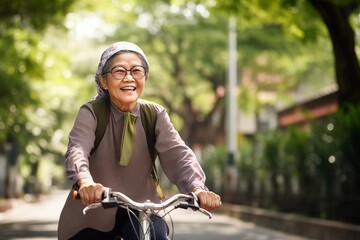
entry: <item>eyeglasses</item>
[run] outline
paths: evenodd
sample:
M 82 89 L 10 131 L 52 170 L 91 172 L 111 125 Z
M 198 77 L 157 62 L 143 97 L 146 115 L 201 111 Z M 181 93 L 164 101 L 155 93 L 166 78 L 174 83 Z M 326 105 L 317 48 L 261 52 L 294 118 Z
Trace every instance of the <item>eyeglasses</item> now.
M 127 75 L 129 71 L 131 75 L 135 80 L 136 80 L 140 79 L 146 75 L 146 71 L 144 67 L 140 65 L 138 65 L 131 67 L 129 70 L 121 66 L 117 66 L 113 68 L 109 71 L 102 73 L 103 76 L 108 73 L 111 73 L 114 79 L 119 80 L 123 80 Z

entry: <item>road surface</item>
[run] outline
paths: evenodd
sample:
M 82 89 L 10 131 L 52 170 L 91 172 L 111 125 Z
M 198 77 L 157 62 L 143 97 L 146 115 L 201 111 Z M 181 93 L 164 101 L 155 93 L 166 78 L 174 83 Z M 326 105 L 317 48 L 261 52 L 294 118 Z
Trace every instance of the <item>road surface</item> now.
M 12 200 L 12 209 L 5 212 L 0 213 L 0 240 L 22 240 L 26 239 L 33 240 L 54 240 L 58 238 L 56 232 L 58 219 L 68 191 L 57 190 L 47 197 L 42 197 L 39 201 Z M 215 214 L 212 219 L 208 219 L 206 216 L 191 210 L 174 210 L 171 215 L 173 221 L 175 235 L 173 239 L 178 240 L 219 240 L 217 239 L 226 240 L 306 240 L 308 239 L 298 237 L 256 226 L 250 223 L 246 223 L 236 219 Z M 170 218 L 166 219 L 170 222 Z

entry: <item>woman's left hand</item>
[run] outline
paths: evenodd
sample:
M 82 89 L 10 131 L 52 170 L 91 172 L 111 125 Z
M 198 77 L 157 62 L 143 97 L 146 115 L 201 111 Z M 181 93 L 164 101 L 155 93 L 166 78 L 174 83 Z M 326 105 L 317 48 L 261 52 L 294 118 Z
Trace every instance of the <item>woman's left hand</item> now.
M 211 191 L 207 191 L 199 188 L 195 188 L 193 191 L 193 192 L 197 197 L 200 203 L 200 207 L 208 211 L 213 211 L 219 208 L 221 205 L 222 204 L 220 196 L 215 193 Z

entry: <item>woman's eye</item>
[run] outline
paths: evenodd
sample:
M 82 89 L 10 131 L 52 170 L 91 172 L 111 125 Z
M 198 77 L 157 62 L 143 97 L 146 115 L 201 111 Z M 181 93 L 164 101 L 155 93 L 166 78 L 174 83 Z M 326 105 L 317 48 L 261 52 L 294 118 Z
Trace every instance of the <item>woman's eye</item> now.
M 117 73 L 122 74 L 126 72 L 124 69 L 116 69 L 115 68 L 114 73 Z

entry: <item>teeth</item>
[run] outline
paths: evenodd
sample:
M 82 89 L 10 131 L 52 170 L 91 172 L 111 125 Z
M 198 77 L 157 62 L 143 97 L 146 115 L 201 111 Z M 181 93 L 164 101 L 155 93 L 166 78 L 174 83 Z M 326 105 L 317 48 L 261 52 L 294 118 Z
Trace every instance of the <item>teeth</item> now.
M 124 87 L 120 89 L 123 90 L 133 90 L 134 92 L 135 88 L 133 87 Z

